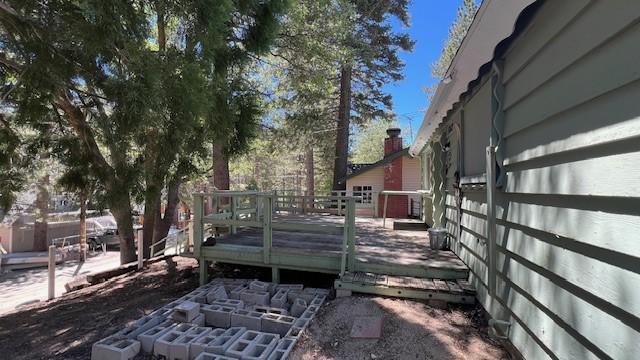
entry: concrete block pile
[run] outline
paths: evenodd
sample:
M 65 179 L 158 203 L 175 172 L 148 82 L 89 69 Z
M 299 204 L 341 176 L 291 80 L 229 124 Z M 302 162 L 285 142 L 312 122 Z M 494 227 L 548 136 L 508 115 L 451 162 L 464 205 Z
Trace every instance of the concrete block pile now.
M 302 333 L 326 299 L 329 290 L 314 288 L 305 288 L 300 284 L 277 284 L 247 279 L 235 279 L 217 278 L 207 284 L 141 318 L 114 334 L 95 343 L 92 348 L 92 360 L 129 360 L 140 354 L 152 354 L 156 357 L 172 360 L 214 360 L 235 359 L 258 360 L 281 360 L 286 359 Z

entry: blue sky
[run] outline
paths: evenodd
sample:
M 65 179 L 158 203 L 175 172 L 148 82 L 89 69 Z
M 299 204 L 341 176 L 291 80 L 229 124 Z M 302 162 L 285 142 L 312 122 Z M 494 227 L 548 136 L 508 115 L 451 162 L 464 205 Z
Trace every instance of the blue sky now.
M 393 95 L 393 109 L 398 116 L 400 124 L 404 131 L 411 129 L 414 136 L 421 123 L 428 104 L 428 98 L 421 88 L 436 83 L 436 79 L 431 78 L 431 65 L 439 57 L 442 46 L 447 37 L 448 29 L 456 17 L 457 7 L 461 5 L 462 0 L 413 0 L 410 6 L 411 20 L 411 25 L 408 31 L 412 39 L 416 42 L 413 52 L 409 53 L 402 52 L 400 56 L 405 62 L 404 80 L 386 86 L 387 91 Z M 412 141 L 409 133 L 402 134 L 407 144 Z M 393 24 L 397 29 L 402 30 L 399 24 Z

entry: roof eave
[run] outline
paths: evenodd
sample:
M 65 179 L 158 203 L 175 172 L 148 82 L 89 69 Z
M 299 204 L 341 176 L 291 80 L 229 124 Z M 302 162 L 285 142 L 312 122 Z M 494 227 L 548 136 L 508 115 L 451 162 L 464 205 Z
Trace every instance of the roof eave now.
M 470 82 L 477 78 L 480 67 L 493 59 L 496 46 L 504 39 L 508 37 L 514 30 L 517 19 L 522 11 L 537 0 L 512 0 L 508 1 L 492 0 L 484 0 L 481 5 L 444 78 L 452 78 L 449 83 L 440 82 L 432 101 L 425 115 L 416 137 L 409 149 L 410 156 L 417 156 L 424 148 L 434 132 L 443 120 L 448 112 L 467 89 Z

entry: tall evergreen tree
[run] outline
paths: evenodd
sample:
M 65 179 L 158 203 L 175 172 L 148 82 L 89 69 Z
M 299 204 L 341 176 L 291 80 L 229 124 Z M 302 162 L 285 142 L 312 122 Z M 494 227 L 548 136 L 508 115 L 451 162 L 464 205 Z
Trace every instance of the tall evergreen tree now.
M 399 50 L 412 51 L 413 42 L 406 33 L 394 33 L 389 19 L 395 16 L 404 26 L 409 26 L 408 0 L 352 0 L 343 5 L 350 8 L 352 15 L 344 45 L 344 55 L 339 65 L 340 91 L 337 124 L 333 186 L 334 190 L 344 190 L 346 186 L 347 167 L 349 147 L 349 132 L 352 123 L 361 124 L 374 119 L 389 118 L 392 101 L 391 96 L 383 91 L 383 87 L 390 82 L 401 80 L 404 66 L 398 55 Z
M 474 18 L 478 8 L 475 0 L 463 0 L 462 5 L 457 10 L 457 17 L 449 29 L 447 38 L 444 43 L 440 56 L 437 61 L 432 64 L 432 76 L 438 79 L 442 79 L 445 75 L 448 69 Z

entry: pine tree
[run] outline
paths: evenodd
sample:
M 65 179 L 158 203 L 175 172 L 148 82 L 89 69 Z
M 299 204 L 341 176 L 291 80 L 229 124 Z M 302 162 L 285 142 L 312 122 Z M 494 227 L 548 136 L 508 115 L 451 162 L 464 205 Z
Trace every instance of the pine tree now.
M 445 76 L 447 71 L 471 24 L 478 9 L 478 5 L 476 4 L 476 0 L 463 0 L 462 4 L 457 10 L 457 16 L 453 24 L 450 26 L 447 39 L 445 41 L 441 54 L 437 61 L 432 64 L 432 75 L 434 78 L 441 79 Z
M 411 51 L 414 43 L 407 34 L 394 32 L 389 22 L 390 17 L 395 17 L 405 26 L 409 25 L 408 0 L 387 0 L 383 1 L 363 0 L 352 0 L 344 5 L 351 8 L 352 17 L 346 38 L 344 55 L 339 69 L 340 79 L 340 90 L 335 151 L 335 159 L 333 185 L 333 190 L 345 190 L 346 182 L 349 142 L 349 133 L 352 123 L 362 124 L 375 119 L 391 118 L 390 110 L 392 106 L 391 96 L 382 90 L 385 84 L 403 79 L 402 71 L 405 66 L 397 55 L 400 50 Z

